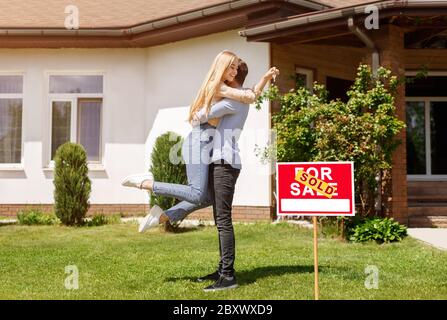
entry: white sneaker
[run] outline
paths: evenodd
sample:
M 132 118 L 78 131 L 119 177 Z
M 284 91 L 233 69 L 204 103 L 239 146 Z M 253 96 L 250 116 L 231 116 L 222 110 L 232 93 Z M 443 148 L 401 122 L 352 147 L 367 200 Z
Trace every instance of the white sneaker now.
M 143 219 L 139 225 L 138 231 L 141 233 L 148 229 L 158 226 L 160 222 L 160 217 L 164 212 L 159 206 L 155 205 L 151 208 L 151 209 L 149 213 Z
M 152 173 L 145 173 L 143 174 L 135 174 L 127 176 L 122 182 L 121 184 L 124 186 L 137 188 L 142 189 L 142 185 L 144 181 L 148 180 L 152 182 L 154 181 L 154 179 Z

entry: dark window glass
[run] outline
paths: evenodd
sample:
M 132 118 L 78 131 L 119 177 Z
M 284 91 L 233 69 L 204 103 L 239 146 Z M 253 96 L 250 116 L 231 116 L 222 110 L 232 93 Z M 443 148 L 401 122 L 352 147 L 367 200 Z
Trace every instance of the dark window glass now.
M 54 159 L 57 149 L 63 144 L 70 141 L 71 119 L 71 102 L 67 101 L 52 101 L 52 140 L 51 159 Z
M 410 82 L 406 83 L 406 97 L 447 97 L 447 76 L 431 76 L 424 78 L 407 77 Z
M 431 102 L 430 110 L 431 146 L 431 152 L 432 174 L 447 174 L 447 102 Z
M 78 107 L 78 140 L 80 144 L 82 144 L 86 151 L 88 159 L 88 161 L 100 161 L 100 123 L 102 100 L 98 99 L 93 100 L 91 99 L 83 99 L 79 100 Z
M 424 102 L 418 102 L 407 102 L 406 110 L 407 138 L 406 142 L 407 152 L 407 170 L 408 174 L 426 174 L 426 156 L 425 133 L 425 106 Z
M 22 99 L 2 99 L 0 101 L 0 163 L 20 163 L 21 161 L 22 128 Z
M 326 79 L 326 87 L 329 93 L 329 99 L 332 100 L 339 99 L 345 102 L 348 100 L 347 93 L 346 95 L 347 92 L 353 84 L 354 82 L 350 80 L 347 80 L 328 76 Z

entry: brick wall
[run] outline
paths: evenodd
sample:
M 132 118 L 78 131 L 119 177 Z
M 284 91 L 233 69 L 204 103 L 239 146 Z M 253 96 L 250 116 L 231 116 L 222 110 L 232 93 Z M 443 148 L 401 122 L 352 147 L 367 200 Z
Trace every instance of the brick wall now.
M 88 212 L 88 215 L 99 214 L 119 214 L 124 217 L 135 216 L 141 216 L 146 215 L 149 211 L 149 205 L 135 204 L 92 204 Z M 271 211 L 270 207 L 250 206 L 233 206 L 233 220 L 242 222 L 247 221 L 270 221 L 270 211 Z M 26 209 L 37 208 L 48 213 L 53 212 L 53 204 L 31 204 L 27 205 L 23 204 L 4 204 L 0 206 L 0 216 L 8 216 L 15 217 L 20 210 Z M 212 208 L 210 207 L 193 212 L 189 217 L 189 219 L 213 220 Z
M 357 67 L 364 57 L 367 51 L 362 48 L 355 48 L 321 45 L 311 45 L 292 43 L 286 44 L 272 44 L 271 53 L 271 63 L 280 69 L 281 75 L 277 80 L 277 84 L 282 92 L 287 92 L 295 86 L 293 78 L 297 66 L 314 70 L 314 80 L 321 84 L 326 84 L 326 77 L 329 76 L 349 80 L 354 80 Z M 272 110 L 276 111 L 275 106 Z
M 422 67 L 426 67 L 430 70 L 441 71 L 447 71 L 447 50 L 439 49 L 425 49 L 421 50 L 415 49 L 405 49 L 403 55 L 405 63 L 405 69 L 410 70 L 419 71 Z
M 406 130 L 402 130 L 397 137 L 402 142 L 398 147 L 393 156 L 393 162 L 391 176 L 391 198 L 389 199 L 390 207 L 389 209 L 393 217 L 398 221 L 402 223 L 408 224 L 407 182 L 406 151 Z M 377 35 L 375 40 L 380 49 L 380 54 L 381 64 L 391 70 L 393 74 L 402 79 L 405 75 L 404 46 L 404 33 L 403 29 L 389 24 L 381 33 Z M 397 94 L 395 98 L 396 114 L 399 119 L 405 122 L 406 118 L 405 87 L 403 85 L 399 86 Z
M 246 222 L 261 221 L 271 221 L 270 211 L 270 207 L 241 206 L 234 206 L 233 209 L 233 220 L 236 221 Z M 202 209 L 190 215 L 190 219 L 213 220 L 212 207 L 208 208 Z

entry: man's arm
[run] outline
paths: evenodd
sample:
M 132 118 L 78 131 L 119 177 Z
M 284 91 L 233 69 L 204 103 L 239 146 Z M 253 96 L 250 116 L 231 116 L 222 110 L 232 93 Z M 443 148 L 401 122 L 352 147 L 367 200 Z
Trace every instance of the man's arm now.
M 197 112 L 196 116 L 200 123 L 205 123 L 210 119 L 219 118 L 226 115 L 236 113 L 239 106 L 243 106 L 245 105 L 235 100 L 227 99 L 223 99 L 217 103 L 212 106 L 207 116 L 204 108 Z

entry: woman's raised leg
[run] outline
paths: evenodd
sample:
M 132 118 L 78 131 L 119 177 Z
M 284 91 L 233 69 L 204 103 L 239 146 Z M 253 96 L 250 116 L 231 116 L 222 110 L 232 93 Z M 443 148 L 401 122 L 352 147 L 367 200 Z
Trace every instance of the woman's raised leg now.
M 208 170 L 214 132 L 214 127 L 205 124 L 193 128 L 193 130 L 185 140 L 182 149 L 182 154 L 186 164 L 187 175 L 188 179 L 188 185 L 174 184 L 155 181 L 153 183 L 152 192 L 156 195 L 175 197 L 175 198 L 195 204 L 200 204 L 207 201 L 208 185 Z

